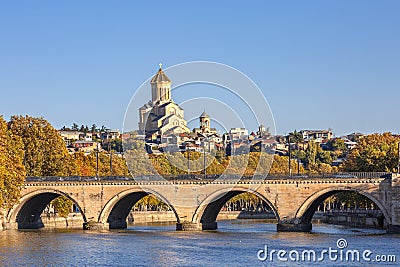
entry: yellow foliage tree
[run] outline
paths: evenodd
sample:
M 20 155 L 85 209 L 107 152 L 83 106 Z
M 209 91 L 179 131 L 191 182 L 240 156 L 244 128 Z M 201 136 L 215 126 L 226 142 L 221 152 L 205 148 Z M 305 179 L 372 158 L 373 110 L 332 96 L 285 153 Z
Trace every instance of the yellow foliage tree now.
M 23 148 L 23 144 L 20 136 L 14 134 L 8 130 L 7 124 L 0 115 L 0 207 L 5 208 L 10 208 L 19 200 L 21 188 L 22 188 L 25 176 L 25 169 L 23 163 L 24 152 Z
M 360 139 L 358 145 L 352 150 L 343 166 L 343 170 L 347 171 L 362 172 L 393 172 L 397 171 L 398 153 L 398 143 L 400 142 L 400 138 L 394 136 L 390 133 L 384 133 L 382 134 L 371 134 Z

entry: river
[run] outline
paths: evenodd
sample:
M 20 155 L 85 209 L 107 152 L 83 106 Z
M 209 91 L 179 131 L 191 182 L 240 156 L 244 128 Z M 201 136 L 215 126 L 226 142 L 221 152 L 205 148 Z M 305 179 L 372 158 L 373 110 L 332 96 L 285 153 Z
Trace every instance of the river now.
M 152 224 L 131 226 L 125 230 L 116 230 L 100 232 L 77 230 L 50 230 L 46 229 L 17 231 L 12 230 L 0 231 L 0 262 L 2 266 L 296 266 L 396 266 L 400 265 L 400 235 L 389 235 L 380 230 L 362 229 L 354 229 L 342 226 L 326 225 L 322 224 L 314 225 L 313 233 L 277 233 L 275 224 L 267 223 L 262 220 L 232 220 L 218 222 L 218 231 L 188 232 L 175 232 L 175 224 Z M 345 257 L 348 250 L 359 250 L 360 260 Z M 302 259 L 303 250 L 312 250 L 316 252 L 316 259 L 308 258 L 306 253 Z M 329 248 L 338 250 L 330 258 L 325 254 L 320 255 L 323 250 Z M 381 259 L 388 261 L 390 255 L 396 255 L 396 262 L 377 262 L 376 254 Z M 272 255 L 272 262 L 269 256 L 272 250 L 284 250 L 287 254 L 281 254 L 281 261 L 276 253 Z M 347 242 L 347 247 L 338 247 L 337 240 L 343 238 L 342 242 Z M 364 259 L 361 254 L 366 250 L 370 250 L 371 254 Z M 269 257 L 265 259 L 265 248 Z M 340 253 L 344 254 L 340 261 Z

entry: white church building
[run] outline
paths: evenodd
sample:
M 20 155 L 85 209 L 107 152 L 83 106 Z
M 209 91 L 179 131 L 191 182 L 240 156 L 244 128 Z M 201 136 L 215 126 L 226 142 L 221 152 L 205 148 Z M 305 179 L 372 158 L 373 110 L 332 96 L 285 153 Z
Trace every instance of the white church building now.
M 184 110 L 171 99 L 171 81 L 162 69 L 160 63 L 160 68 L 150 82 L 151 86 L 151 93 L 152 99 L 140 108 L 139 109 L 139 130 L 148 138 L 155 139 L 157 135 L 165 135 L 185 133 L 189 133 L 190 131 L 184 118 Z

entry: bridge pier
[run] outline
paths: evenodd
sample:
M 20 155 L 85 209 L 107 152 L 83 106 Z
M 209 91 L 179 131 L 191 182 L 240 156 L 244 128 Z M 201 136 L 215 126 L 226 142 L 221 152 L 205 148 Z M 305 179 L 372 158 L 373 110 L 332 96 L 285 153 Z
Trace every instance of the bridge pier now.
M 280 232 L 310 232 L 312 229 L 312 224 L 310 223 L 278 223 L 277 226 L 277 231 Z
M 109 229 L 126 229 L 127 227 L 127 222 L 125 221 L 113 221 L 108 223 L 109 227 Z
M 387 232 L 387 233 L 392 234 L 400 234 L 400 225 L 388 225 Z
M 83 225 L 83 229 L 86 230 L 109 230 L 110 228 L 108 223 L 94 222 L 85 222 Z
M 217 222 L 199 223 L 188 222 L 185 222 L 181 223 L 177 223 L 176 226 L 176 230 L 179 231 L 193 231 L 212 230 L 216 230 L 217 228 Z
M 201 225 L 200 225 L 196 223 L 188 222 L 184 222 L 182 223 L 177 223 L 176 226 L 176 231 L 201 231 Z

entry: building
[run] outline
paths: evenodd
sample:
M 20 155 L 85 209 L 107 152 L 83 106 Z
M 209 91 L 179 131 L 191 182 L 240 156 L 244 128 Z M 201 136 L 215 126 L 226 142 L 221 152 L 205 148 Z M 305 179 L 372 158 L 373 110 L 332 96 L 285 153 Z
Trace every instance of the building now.
M 328 140 L 332 139 L 333 135 L 332 131 L 328 130 L 302 130 L 298 133 L 302 134 L 304 142 L 305 141 L 312 141 L 321 142 L 324 140 Z
M 114 130 L 108 129 L 104 132 L 101 132 L 100 137 L 101 135 L 101 140 L 114 139 L 119 139 L 121 138 L 121 134 L 119 130 L 117 129 Z
M 94 141 L 87 141 L 79 140 L 81 141 L 76 141 L 73 143 L 72 144 L 72 149 L 73 147 L 75 151 L 81 151 L 89 153 L 94 151 L 97 149 L 101 149 L 101 147 L 99 143 Z
M 154 139 L 159 135 L 164 135 L 186 133 L 190 132 L 190 131 L 184 118 L 184 110 L 171 99 L 171 81 L 163 71 L 160 63 L 160 68 L 150 82 L 151 88 L 151 101 L 139 108 L 139 131 L 146 136 L 147 139 Z
M 193 131 L 194 133 L 203 134 L 216 134 L 217 132 L 218 131 L 214 128 L 211 128 L 210 125 L 210 116 L 204 111 L 200 116 L 199 118 L 200 122 L 200 128 L 194 128 Z
M 266 129 L 264 125 L 261 124 L 261 126 L 260 124 L 258 130 L 256 134 L 260 137 L 266 136 L 270 136 L 269 129 L 269 128 Z
M 80 140 L 84 133 L 79 131 L 66 131 L 60 130 L 59 133 L 62 138 L 64 141 L 71 140 Z
M 244 128 L 231 128 L 229 132 L 229 137 L 230 135 L 231 140 L 240 140 L 244 139 L 248 137 L 248 130 Z

